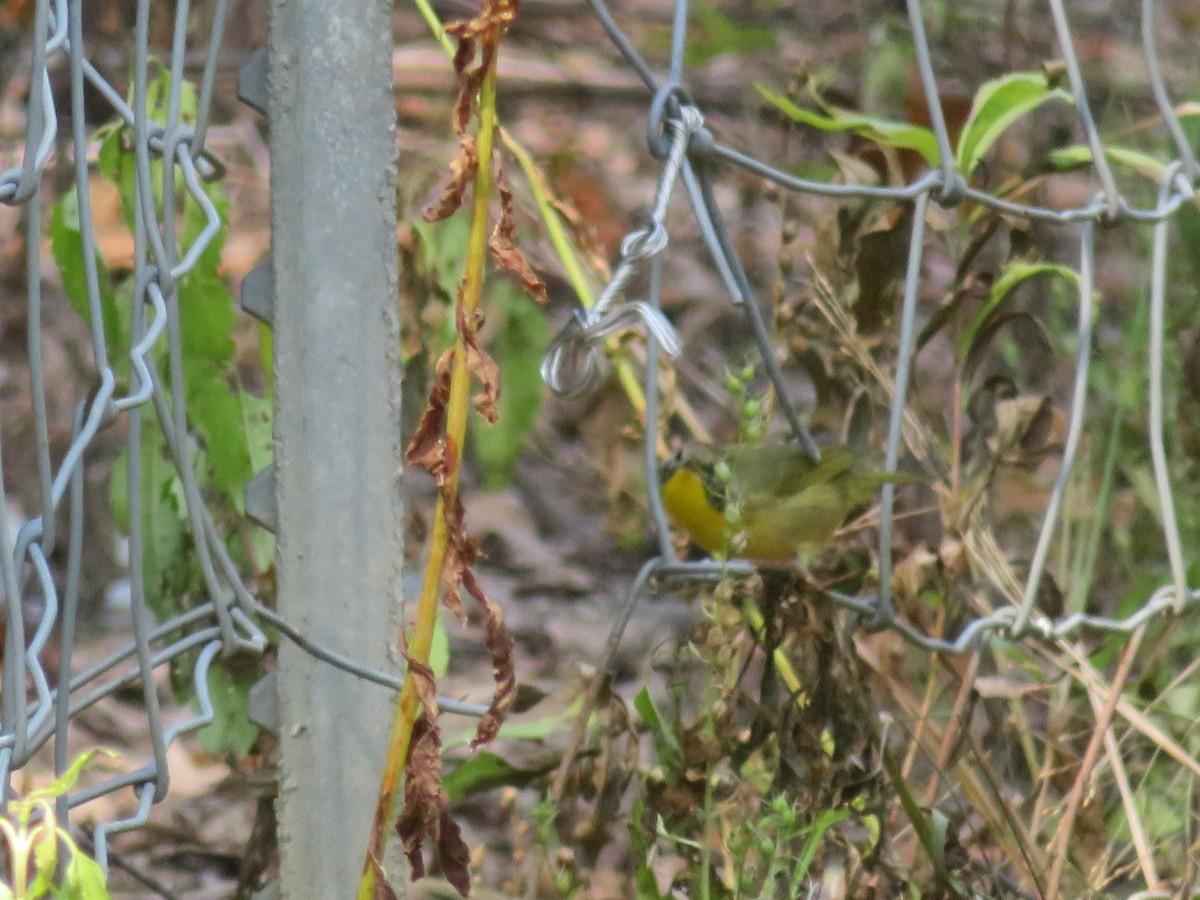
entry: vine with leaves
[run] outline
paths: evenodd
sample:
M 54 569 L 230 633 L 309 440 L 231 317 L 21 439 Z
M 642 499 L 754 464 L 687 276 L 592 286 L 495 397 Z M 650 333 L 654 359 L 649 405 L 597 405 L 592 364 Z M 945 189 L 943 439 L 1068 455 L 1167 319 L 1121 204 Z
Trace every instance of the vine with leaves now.
M 514 201 L 493 149 L 498 127 L 496 112 L 496 67 L 499 42 L 517 15 L 517 0 L 484 0 L 476 17 L 449 25 L 446 32 L 458 42 L 453 61 L 460 89 L 451 115 L 460 150 L 450 165 L 450 178 L 438 201 L 424 215 L 429 222 L 445 220 L 462 206 L 468 189 L 473 190 L 465 265 L 456 300 L 454 344 L 439 357 L 427 404 L 406 454 L 407 463 L 427 470 L 437 481 L 438 497 L 414 627 L 405 645 L 408 672 L 397 704 L 368 851 L 358 892 L 359 899 L 393 897 L 380 863 L 392 827 L 400 836 L 415 879 L 424 873 L 423 850 L 427 842 L 435 849 L 443 874 L 465 897 L 469 891 L 468 850 L 451 815 L 441 777 L 441 738 L 437 718 L 434 674 L 429 662 L 439 601 L 462 620 L 464 591 L 484 611 L 485 645 L 490 655 L 495 687 L 489 708 L 477 726 L 474 748 L 492 741 L 516 696 L 511 643 L 500 607 L 486 596 L 472 569 L 478 558 L 478 544 L 466 533 L 459 484 L 464 440 L 470 405 L 489 423 L 497 421 L 501 371 L 493 358 L 480 346 L 478 335 L 485 316 L 480 303 L 488 255 L 502 269 L 518 276 L 525 290 L 544 303 L 546 288 L 515 244 Z M 488 236 L 489 214 L 493 190 L 499 199 L 499 216 Z M 403 806 L 395 813 L 401 773 L 404 781 Z M 472 382 L 478 382 L 479 392 L 471 398 Z

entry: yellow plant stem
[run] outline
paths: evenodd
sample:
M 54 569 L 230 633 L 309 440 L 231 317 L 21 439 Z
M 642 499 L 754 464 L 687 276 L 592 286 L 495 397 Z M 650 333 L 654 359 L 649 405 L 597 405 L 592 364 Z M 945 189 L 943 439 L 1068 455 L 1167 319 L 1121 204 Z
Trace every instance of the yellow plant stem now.
M 527 150 L 508 133 L 506 129 L 500 128 L 500 135 L 502 142 L 521 167 L 532 190 L 534 198 L 552 244 L 561 262 L 568 281 L 585 307 L 593 305 L 593 291 L 566 232 L 562 225 L 558 211 L 554 208 L 550 188 L 545 178 Z
M 407 646 L 407 656 L 414 663 L 427 666 L 437 617 L 439 594 L 450 536 L 447 521 L 447 504 L 457 502 L 462 453 L 470 402 L 471 381 L 464 338 L 460 331 L 456 338 L 445 420 L 444 444 L 446 481 L 439 494 L 417 608 L 416 621 Z M 479 123 L 477 139 L 478 166 L 473 185 L 473 203 L 465 269 L 459 300 L 463 308 L 459 321 L 474 322 L 479 305 L 487 256 L 488 204 L 492 189 L 491 159 L 496 128 L 496 54 L 492 55 L 482 80 L 479 97 Z M 394 826 L 399 811 L 399 788 L 420 703 L 410 666 L 397 704 L 370 845 L 359 886 L 358 900 L 370 900 L 374 896 L 376 863 L 381 864 L 387 839 Z
M 793 698 L 798 708 L 803 709 L 808 706 L 810 700 L 783 647 L 775 647 L 772 653 L 772 657 L 776 670 Z M 762 639 L 766 634 L 766 622 L 763 612 L 748 596 L 742 603 L 742 613 L 755 635 Z

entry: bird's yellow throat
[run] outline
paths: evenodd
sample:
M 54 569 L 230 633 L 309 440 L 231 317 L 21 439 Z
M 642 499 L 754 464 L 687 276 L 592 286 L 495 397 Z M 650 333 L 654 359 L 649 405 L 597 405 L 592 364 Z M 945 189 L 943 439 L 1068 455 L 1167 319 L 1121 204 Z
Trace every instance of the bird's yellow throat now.
M 701 476 L 693 469 L 685 465 L 681 465 L 669 473 L 661 488 L 661 492 L 664 508 L 672 520 L 686 528 L 692 540 L 710 554 L 723 551 L 726 540 L 726 522 L 723 512 L 714 508 L 709 499 L 707 489 Z

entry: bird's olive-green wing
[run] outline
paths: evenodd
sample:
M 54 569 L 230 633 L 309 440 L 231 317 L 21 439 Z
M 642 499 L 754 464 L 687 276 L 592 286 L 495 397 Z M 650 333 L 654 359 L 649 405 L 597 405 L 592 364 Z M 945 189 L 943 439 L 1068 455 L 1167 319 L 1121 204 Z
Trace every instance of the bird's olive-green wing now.
M 814 463 L 800 447 L 794 444 L 769 444 L 765 445 L 743 445 L 730 448 L 727 457 L 738 492 L 745 498 L 760 496 L 789 497 L 810 486 L 831 481 L 854 467 L 855 459 L 853 452 L 846 447 L 834 446 L 822 449 L 820 462 Z
M 846 520 L 850 507 L 843 487 L 835 480 L 814 484 L 786 497 L 768 497 L 761 495 L 745 504 L 743 516 L 753 540 L 758 546 L 760 555 L 772 558 L 793 557 L 797 552 L 807 554 L 819 550 Z

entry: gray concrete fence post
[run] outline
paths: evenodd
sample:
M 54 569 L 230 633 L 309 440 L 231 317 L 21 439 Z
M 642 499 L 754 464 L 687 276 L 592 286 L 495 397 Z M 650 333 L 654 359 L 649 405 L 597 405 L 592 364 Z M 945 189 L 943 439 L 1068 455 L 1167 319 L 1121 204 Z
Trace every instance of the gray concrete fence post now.
M 376 668 L 398 671 L 393 646 L 401 604 L 402 504 L 397 485 L 401 461 L 395 193 L 396 157 L 392 64 L 391 3 L 356 0 L 272 0 L 268 52 L 273 222 L 276 489 L 278 592 L 281 615 L 329 648 Z M 368 838 L 391 717 L 392 693 L 323 663 L 286 641 L 281 643 L 278 676 L 282 765 L 278 806 L 283 898 L 330 900 L 353 897 Z

